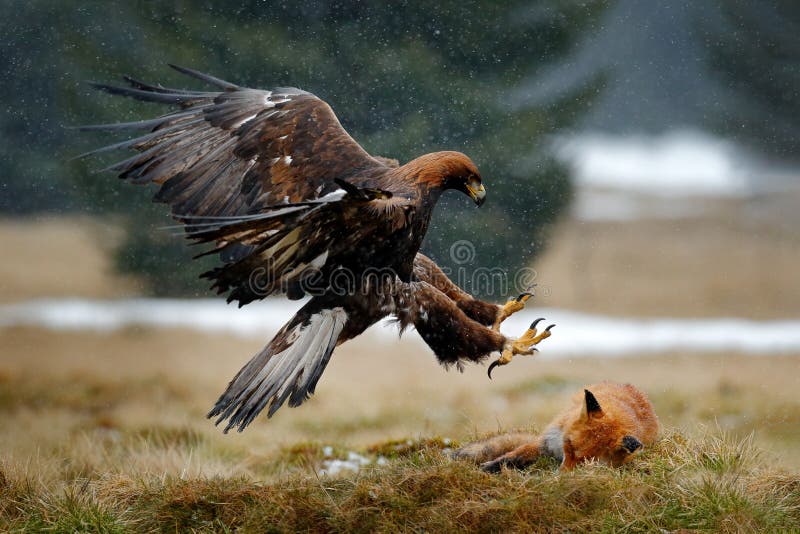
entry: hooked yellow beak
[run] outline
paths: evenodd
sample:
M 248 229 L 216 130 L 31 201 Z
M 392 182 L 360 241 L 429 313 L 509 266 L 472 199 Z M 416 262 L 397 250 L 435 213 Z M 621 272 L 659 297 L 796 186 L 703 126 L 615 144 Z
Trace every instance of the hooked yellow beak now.
M 485 202 L 486 191 L 483 185 L 481 184 L 476 188 L 471 183 L 467 185 L 467 189 L 468 193 L 473 200 L 477 206 L 481 206 Z

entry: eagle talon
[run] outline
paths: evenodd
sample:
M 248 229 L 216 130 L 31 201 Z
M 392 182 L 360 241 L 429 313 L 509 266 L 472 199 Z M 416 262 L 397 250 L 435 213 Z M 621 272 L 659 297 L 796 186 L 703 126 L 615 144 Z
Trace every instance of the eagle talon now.
M 538 284 L 534 283 L 530 285 L 517 297 L 517 301 L 525 295 L 535 296 L 534 291 L 534 290 L 537 285 Z
M 524 302 L 523 298 L 526 297 L 530 298 L 534 296 L 535 295 L 531 292 L 526 291 L 522 293 L 518 296 L 515 299 L 516 302 Z M 527 300 L 527 298 L 524 299 Z
M 492 378 L 491 373 L 495 367 L 509 364 L 514 355 L 531 355 L 538 351 L 537 344 L 552 335 L 551 330 L 557 325 L 553 324 L 547 326 L 540 334 L 537 330 L 537 325 L 545 318 L 538 318 L 532 322 L 528 330 L 518 339 L 511 342 L 503 351 L 500 357 L 490 364 L 487 373 L 490 379 Z
M 487 373 L 490 380 L 492 379 L 492 378 L 491 374 L 493 369 L 498 366 L 502 364 L 499 363 L 499 359 L 491 363 L 488 369 Z
M 513 357 L 513 351 L 506 348 L 498 359 L 491 363 L 487 371 L 488 376 L 491 381 L 492 378 L 491 373 L 494 368 L 498 366 L 505 365 L 509 363 Z
M 543 340 L 551 336 L 552 335 L 551 330 L 553 328 L 557 325 L 552 324 L 547 326 L 544 331 L 534 337 L 533 344 L 537 344 Z M 532 327 L 536 325 L 534 324 Z
M 515 313 L 525 308 L 525 303 L 535 294 L 532 292 L 533 286 L 532 286 L 514 298 L 510 298 L 503 307 L 499 310 L 496 321 L 493 325 L 492 329 L 498 332 L 502 322 Z
M 539 351 L 536 347 L 531 345 L 526 347 L 517 345 L 518 342 L 514 342 L 509 349 L 505 349 L 501 355 L 501 357 L 491 363 L 487 371 L 488 378 L 493 379 L 491 374 L 494 368 L 500 366 L 510 363 L 514 355 L 531 355 Z

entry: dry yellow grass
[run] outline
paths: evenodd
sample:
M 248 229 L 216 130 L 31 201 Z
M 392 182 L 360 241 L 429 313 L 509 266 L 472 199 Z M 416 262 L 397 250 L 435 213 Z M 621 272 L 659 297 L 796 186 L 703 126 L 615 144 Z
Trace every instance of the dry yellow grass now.
M 414 333 L 392 343 L 368 334 L 338 349 L 310 402 L 297 409 L 283 408 L 271 421 L 260 417 L 244 434 L 224 435 L 203 416 L 234 373 L 274 333 L 265 331 L 262 340 L 175 330 L 129 329 L 112 333 L 56 332 L 33 328 L 0 329 L 0 530 L 261 530 L 271 525 L 277 530 L 502 530 L 549 529 L 638 531 L 695 528 L 735 532 L 785 528 L 800 521 L 800 440 L 800 355 L 757 357 L 732 354 L 669 354 L 645 358 L 548 360 L 546 356 L 518 359 L 487 380 L 484 367 L 470 366 L 464 374 L 444 371 Z M 560 236 L 538 265 L 541 288 L 536 305 L 565 306 L 590 311 L 636 315 L 730 315 L 760 318 L 798 316 L 800 299 L 793 275 L 800 251 L 792 234 L 778 227 L 748 232 L 741 221 L 722 223 L 718 217 L 698 225 L 652 220 L 635 224 L 564 222 Z M 448 461 L 439 448 L 491 432 L 544 425 L 581 385 L 604 379 L 632 382 L 649 394 L 666 429 L 665 439 L 631 468 L 619 472 L 592 465 L 567 476 L 557 476 L 549 463 L 529 472 L 489 477 L 468 464 Z M 2 301 L 49 296 L 117 297 L 136 293 L 136 283 L 115 277 L 97 238 L 113 241 L 113 233 L 85 220 L 0 223 L 0 246 L 16 252 L 4 260 Z M 390 463 L 338 478 L 316 478 L 326 458 L 325 445 L 337 459 L 354 449 L 373 460 L 386 455 Z
M 441 531 L 645 531 L 686 528 L 731 532 L 754 532 L 788 528 L 800 521 L 800 403 L 797 399 L 798 357 L 747 357 L 732 355 L 666 355 L 660 358 L 555 361 L 522 359 L 505 368 L 490 383 L 481 367 L 471 367 L 462 375 L 440 369 L 420 341 L 413 338 L 377 347 L 368 336 L 338 350 L 313 399 L 299 409 L 282 409 L 273 420 L 259 419 L 245 433 L 224 436 L 202 416 L 230 376 L 261 342 L 175 330 L 131 330 L 107 334 L 61 333 L 19 328 L 0 331 L 0 417 L 0 530 L 109 531 L 265 531 L 362 532 L 412 530 Z M 619 470 L 589 464 L 569 474 L 557 474 L 554 462 L 544 462 L 525 472 L 488 475 L 466 462 L 452 462 L 442 448 L 510 427 L 542 427 L 578 387 L 601 377 L 636 383 L 650 395 L 666 429 L 660 441 L 629 466 Z M 329 458 L 344 458 L 354 450 L 373 462 L 359 472 L 329 477 L 319 473 Z
M 357 448 L 385 440 L 437 435 L 459 440 L 502 429 L 544 425 L 580 386 L 603 379 L 634 383 L 649 394 L 664 425 L 692 436 L 709 428 L 729 431 L 736 439 L 753 433 L 756 445 L 769 451 L 775 464 L 796 472 L 800 467 L 800 402 L 795 393 L 800 385 L 800 360 L 795 356 L 760 358 L 727 354 L 707 355 L 668 355 L 637 359 L 516 360 L 489 381 L 482 366 L 469 366 L 464 374 L 444 371 L 414 333 L 388 346 L 369 335 L 339 348 L 310 402 L 297 409 L 283 408 L 271 421 L 261 417 L 243 434 L 224 435 L 203 416 L 237 369 L 262 342 L 176 330 L 163 331 L 134 329 L 110 334 L 62 333 L 20 328 L 0 331 L 0 406 L 5 424 L 0 436 L 0 449 L 7 460 L 36 467 L 44 478 L 62 479 L 65 460 L 76 464 L 68 470 L 100 475 L 107 472 L 218 475 L 257 474 L 259 461 L 295 444 L 311 442 Z M 161 447 L 158 440 L 175 441 L 178 447 Z
M 761 220 L 744 204 L 719 205 L 713 215 L 676 220 L 647 220 L 585 223 L 568 219 L 555 228 L 549 248 L 535 265 L 540 286 L 538 304 L 612 315 L 648 316 L 782 318 L 800 316 L 800 287 L 796 269 L 800 262 L 800 234 L 795 226 L 785 226 Z
M 34 298 L 53 298 L 79 296 L 93 298 L 106 298 L 136 295 L 141 289 L 132 278 L 123 277 L 114 272 L 109 252 L 119 238 L 119 229 L 87 218 L 73 217 L 43 217 L 32 219 L 0 219 L 0 250 L 6 251 L 0 266 L 0 302 L 10 302 Z
M 369 467 L 354 475 L 330 479 L 317 476 L 311 466 L 323 456 L 313 447 L 291 451 L 270 461 L 272 466 L 287 472 L 278 480 L 262 483 L 246 477 L 142 476 L 135 478 L 120 473 L 97 477 L 78 476 L 61 488 L 46 484 L 17 469 L 0 469 L 0 528 L 11 531 L 81 531 L 126 532 L 132 531 L 375 532 L 423 531 L 428 532 L 682 532 L 686 531 L 755 532 L 795 530 L 800 519 L 800 478 L 765 469 L 750 441 L 710 435 L 694 440 L 673 432 L 638 457 L 636 464 L 616 469 L 591 464 L 569 473 L 555 473 L 552 464 L 542 463 L 525 472 L 483 473 L 465 462 L 451 461 L 438 441 L 416 442 L 377 466 Z

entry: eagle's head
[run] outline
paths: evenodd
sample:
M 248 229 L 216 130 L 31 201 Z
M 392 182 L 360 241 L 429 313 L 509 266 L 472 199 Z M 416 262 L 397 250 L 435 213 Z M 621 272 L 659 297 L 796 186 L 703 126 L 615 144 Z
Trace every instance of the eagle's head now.
M 451 188 L 456 189 L 465 193 L 471 197 L 478 207 L 484 203 L 486 195 L 486 191 L 482 183 L 482 179 L 476 168 L 475 173 L 470 173 L 464 176 L 461 176 L 454 180 L 454 184 Z
M 482 183 L 482 178 L 475 164 L 464 153 L 450 151 L 427 154 L 410 163 L 419 167 L 419 179 L 430 187 L 442 190 L 454 189 L 469 195 L 478 206 L 484 204 L 486 191 Z

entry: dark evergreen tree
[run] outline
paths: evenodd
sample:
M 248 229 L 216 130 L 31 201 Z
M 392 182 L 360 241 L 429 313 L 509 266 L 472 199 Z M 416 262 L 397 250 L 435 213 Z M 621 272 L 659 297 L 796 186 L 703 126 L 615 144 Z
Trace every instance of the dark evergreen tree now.
M 129 239 L 119 249 L 117 260 L 121 269 L 144 274 L 156 293 L 203 292 L 203 284 L 195 278 L 207 266 L 188 263 L 191 253 L 183 241 L 157 228 L 171 223 L 165 207 L 148 203 L 152 190 L 120 184 L 111 175 L 90 173 L 104 162 L 66 161 L 72 156 L 105 140 L 63 129 L 61 125 L 121 121 L 165 111 L 91 92 L 84 80 L 113 81 L 123 74 L 174 86 L 196 85 L 166 68 L 165 62 L 181 64 L 251 87 L 299 86 L 329 101 L 349 132 L 371 153 L 406 161 L 423 153 L 441 149 L 460 150 L 470 155 L 484 174 L 490 201 L 478 211 L 454 196 L 444 200 L 435 217 L 425 249 L 447 267 L 450 243 L 464 238 L 475 244 L 475 262 L 467 267 L 496 266 L 511 270 L 529 263 L 542 246 L 542 231 L 568 203 L 571 192 L 565 171 L 543 156 L 540 144 L 546 135 L 575 119 L 585 98 L 583 94 L 561 95 L 558 102 L 520 110 L 509 104 L 509 90 L 532 72 L 562 55 L 602 7 L 603 2 L 420 2 L 361 3 L 353 1 L 243 2 L 236 6 L 187 0 L 173 3 L 113 2 L 87 5 L 81 2 L 16 1 L 0 28 L 11 37 L 3 43 L 2 56 L 11 80 L 0 89 L 12 112 L 0 124 L 4 138 L 15 142 L 3 144 L 5 194 L 2 211 L 65 207 L 122 217 Z
M 591 110 L 580 118 L 580 127 L 617 133 L 661 133 L 667 130 L 685 128 L 709 129 L 724 137 L 736 139 L 767 155 L 794 160 L 798 159 L 800 132 L 800 4 L 795 0 L 760 1 L 756 0 L 678 0 L 666 2 L 647 2 L 639 0 L 614 0 L 573 50 L 561 61 L 548 65 L 523 82 L 513 96 L 519 106 L 537 105 L 568 89 L 589 90 L 600 77 L 605 80 L 604 89 L 593 102 Z
M 742 0 L 718 0 L 723 19 L 714 29 L 709 44 L 711 52 L 711 66 L 718 79 L 729 88 L 731 101 L 724 107 L 724 112 L 713 117 L 711 123 L 720 133 L 734 137 L 770 155 L 785 160 L 800 161 L 800 37 L 800 2 L 793 0 L 780 0 L 773 2 L 757 2 Z

